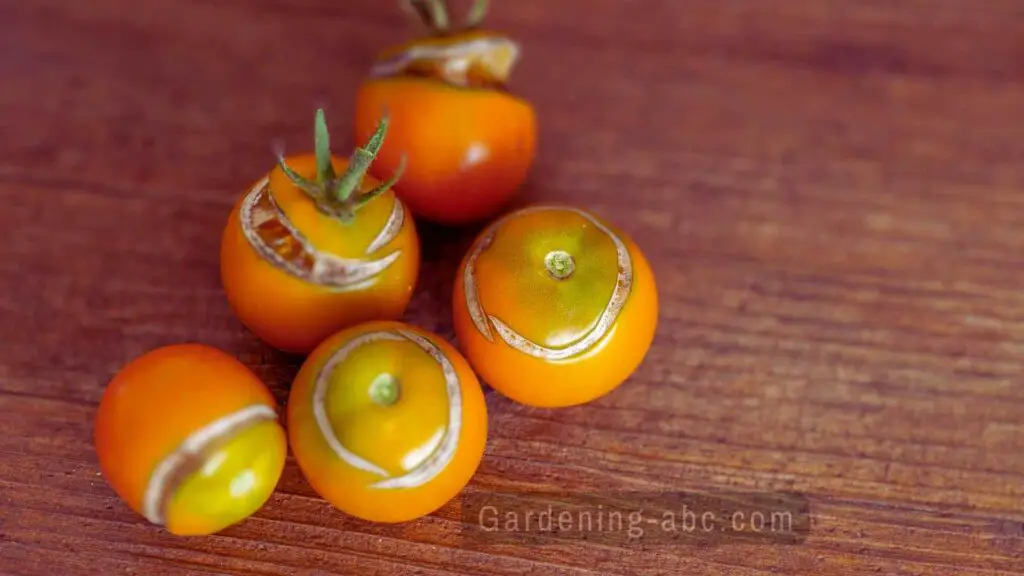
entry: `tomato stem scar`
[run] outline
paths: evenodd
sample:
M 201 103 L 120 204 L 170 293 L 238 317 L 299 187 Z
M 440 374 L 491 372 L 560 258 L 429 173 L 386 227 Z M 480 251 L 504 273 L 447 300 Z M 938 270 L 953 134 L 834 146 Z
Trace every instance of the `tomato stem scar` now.
M 546 269 L 550 276 L 557 280 L 563 280 L 572 275 L 575 269 L 575 262 L 571 255 L 564 251 L 560 250 L 554 250 L 547 253 L 544 259 Z
M 372 400 L 377 404 L 381 406 L 390 406 L 396 402 L 400 393 L 399 380 L 394 376 L 387 373 L 382 373 L 375 378 L 371 383 L 369 389 L 369 394 Z

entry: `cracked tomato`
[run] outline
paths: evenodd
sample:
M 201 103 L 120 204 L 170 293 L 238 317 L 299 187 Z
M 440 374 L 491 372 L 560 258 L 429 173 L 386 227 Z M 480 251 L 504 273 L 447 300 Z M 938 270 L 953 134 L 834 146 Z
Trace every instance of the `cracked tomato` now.
M 339 510 L 369 521 L 400 522 L 422 517 L 447 504 L 470 480 L 482 459 L 487 435 L 487 412 L 481 388 L 470 366 L 454 347 L 436 335 L 403 323 L 383 321 L 366 323 L 343 331 L 323 342 L 305 361 L 294 381 L 288 401 L 289 439 L 296 461 L 313 489 Z
M 223 232 L 220 258 L 222 283 L 229 303 L 241 322 L 267 343 L 289 353 L 307 353 L 333 332 L 365 321 L 398 318 L 403 314 L 415 289 L 420 263 L 420 243 L 413 219 L 391 188 L 403 170 L 400 162 L 390 180 L 382 182 L 366 174 L 386 137 L 388 118 L 381 120 L 363 148 L 358 148 L 348 161 L 332 156 L 323 111 L 316 112 L 315 153 L 279 158 L 279 164 L 236 203 Z
M 442 224 L 461 225 L 492 218 L 508 204 L 526 179 L 534 160 L 536 141 L 536 119 L 532 104 L 509 90 L 506 85 L 520 54 L 520 46 L 505 34 L 479 29 L 487 2 L 478 2 L 461 29 L 453 28 L 444 0 L 413 0 L 407 4 L 414 7 L 432 32 L 428 35 L 381 52 L 357 93 L 355 131 L 358 141 L 371 135 L 376 117 L 385 110 L 393 117 L 393 129 L 370 173 L 385 174 L 399 166 L 403 154 L 408 157 L 407 169 L 394 190 L 418 217 Z
M 488 226 L 475 240 L 460 266 L 453 296 L 454 327 L 461 349 L 483 381 L 513 400 L 538 407 L 564 407 L 592 401 L 608 393 L 624 382 L 643 361 L 656 333 L 658 302 L 654 274 L 638 246 L 627 236 L 588 211 L 566 206 L 533 206 L 510 213 Z
M 276 401 L 261 380 L 237 359 L 215 348 L 198 344 L 179 344 L 157 348 L 129 362 L 108 384 L 95 418 L 94 441 L 102 474 L 118 496 L 144 518 L 176 535 L 210 535 L 243 520 L 263 506 L 276 487 L 284 466 L 287 450 L 286 434 L 278 419 Z

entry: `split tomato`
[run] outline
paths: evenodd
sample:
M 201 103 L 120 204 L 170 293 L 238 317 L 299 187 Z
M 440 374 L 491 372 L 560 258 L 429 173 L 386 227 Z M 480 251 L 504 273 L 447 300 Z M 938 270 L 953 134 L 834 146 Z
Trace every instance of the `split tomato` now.
M 263 506 L 275 489 L 283 469 L 287 450 L 286 434 L 278 419 L 276 401 L 260 379 L 238 360 L 217 349 L 198 344 L 181 344 L 157 348 L 129 362 L 108 384 L 96 416 L 94 438 L 101 471 L 113 490 L 136 512 L 175 535 L 209 535 L 245 519 Z
M 454 29 L 444 0 L 413 0 L 407 3 L 415 8 L 433 33 L 381 52 L 357 93 L 355 135 L 361 141 L 373 131 L 374 119 L 385 109 L 394 118 L 392 132 L 371 172 L 380 175 L 396 169 L 404 153 L 409 158 L 405 175 L 394 189 L 418 217 L 443 224 L 459 225 L 489 219 L 506 206 L 526 179 L 534 160 L 536 141 L 536 119 L 532 104 L 508 90 L 506 85 L 521 52 L 517 42 L 502 33 L 477 29 L 485 13 L 486 2 L 478 2 L 462 29 Z
M 561 407 L 581 404 L 605 395 L 623 383 L 641 363 L 655 336 L 658 313 L 658 301 L 654 274 L 640 249 L 630 238 L 590 212 L 567 206 L 537 206 L 520 209 L 494 222 L 478 236 L 460 266 L 453 296 L 454 324 L 460 347 L 483 381 L 517 402 L 540 407 Z
M 227 299 L 238 318 L 265 342 L 290 353 L 307 353 L 333 332 L 365 321 L 398 318 L 404 313 L 415 288 L 420 266 L 420 242 L 411 214 L 390 188 L 403 172 L 400 162 L 390 180 L 382 182 L 366 174 L 387 135 L 388 117 L 383 118 L 361 148 L 347 161 L 332 156 L 323 111 L 317 111 L 314 153 L 279 159 L 278 165 L 247 192 L 235 205 L 222 235 L 221 276 Z
M 437 510 L 458 494 L 473 476 L 483 456 L 487 433 L 487 413 L 482 390 L 468 363 L 453 346 L 434 334 L 399 322 L 382 321 L 363 324 L 340 332 L 322 343 L 306 360 L 295 379 L 288 401 L 289 440 L 297 463 L 314 490 L 341 511 L 369 521 L 398 522 L 412 520 Z

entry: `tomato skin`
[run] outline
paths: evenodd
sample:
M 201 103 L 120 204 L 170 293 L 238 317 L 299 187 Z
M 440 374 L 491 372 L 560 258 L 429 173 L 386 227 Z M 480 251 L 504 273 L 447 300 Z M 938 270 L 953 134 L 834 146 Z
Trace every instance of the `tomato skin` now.
M 244 325 L 266 343 L 287 353 L 306 354 L 324 339 L 342 328 L 377 319 L 396 319 L 403 314 L 412 297 L 420 270 L 420 241 L 412 215 L 406 212 L 404 225 L 393 240 L 370 255 L 360 254 L 351 247 L 366 248 L 385 222 L 393 206 L 400 202 L 390 190 L 360 210 L 351 224 L 342 223 L 316 211 L 313 203 L 285 179 L 278 167 L 268 175 L 270 188 L 286 217 L 320 251 L 350 258 L 376 258 L 399 250 L 400 256 L 382 272 L 355 287 L 342 288 L 317 284 L 276 266 L 256 250 L 244 233 L 241 224 L 241 211 L 247 195 L 243 195 L 234 206 L 222 234 L 220 272 L 223 287 L 231 309 Z M 308 176 L 316 172 L 315 156 L 308 154 L 291 157 L 287 161 L 298 173 Z M 366 175 L 361 189 L 368 190 L 380 184 L 377 179 Z M 348 166 L 347 160 L 334 158 L 332 162 L 339 174 Z
M 400 75 L 367 80 L 359 88 L 356 101 L 355 136 L 362 142 L 373 130 L 374 119 L 385 109 L 393 118 L 392 131 L 371 171 L 379 178 L 395 169 L 405 153 L 409 168 L 394 189 L 419 218 L 446 225 L 465 225 L 491 218 L 508 205 L 527 179 L 535 157 L 537 121 L 533 107 L 520 97 L 492 89 L 459 87 L 434 79 Z
M 307 359 L 294 380 L 288 403 L 289 441 L 300 469 L 314 490 L 340 511 L 368 521 L 394 523 L 410 521 L 432 513 L 456 497 L 474 475 L 483 457 L 487 434 L 487 411 L 481 387 L 469 365 L 454 347 L 438 336 L 413 326 L 393 321 L 376 321 L 344 330 L 324 341 Z M 317 423 L 314 405 L 317 375 L 343 347 L 365 336 L 382 333 L 412 333 L 433 345 L 451 362 L 461 395 L 461 415 L 452 460 L 425 483 L 415 487 L 383 488 L 374 486 L 383 476 L 354 466 L 339 458 Z M 334 381 L 327 385 L 324 408 L 330 415 L 333 433 L 353 453 L 377 465 L 398 469 L 397 476 L 418 470 L 406 461 L 415 451 L 407 450 L 436 431 L 439 422 L 446 422 L 444 430 L 451 431 L 452 422 L 438 411 L 452 407 L 446 399 L 437 396 L 443 378 L 440 365 L 407 340 L 357 344 L 333 375 Z M 345 411 L 336 407 L 341 402 L 359 402 L 364 388 L 359 388 L 382 370 L 393 370 L 403 387 L 396 404 L 385 407 L 369 405 Z M 345 386 L 354 382 L 355 392 Z M 405 464 L 405 468 L 398 468 L 397 461 Z
M 286 433 L 276 418 L 276 402 L 268 389 L 254 373 L 232 356 L 206 345 L 189 343 L 165 346 L 150 351 L 127 363 L 107 386 L 95 418 L 94 440 L 101 472 L 115 493 L 133 510 L 154 522 L 147 513 L 146 494 L 157 468 L 198 431 L 222 419 L 256 409 L 264 416 L 227 434 L 200 454 L 205 462 L 217 459 L 221 462 L 189 473 L 179 484 L 170 486 L 172 492 L 159 522 L 171 533 L 180 536 L 213 534 L 250 516 L 268 500 L 283 470 L 287 451 Z M 246 489 L 237 489 L 238 478 L 245 478 Z
M 658 319 L 658 297 L 653 271 L 639 247 L 627 236 L 604 223 L 622 242 L 632 266 L 632 288 L 614 323 L 603 336 L 581 353 L 562 359 L 539 358 L 525 353 L 493 334 L 490 340 L 482 334 L 473 320 L 467 300 L 466 270 L 473 249 L 461 261 L 453 293 L 453 322 L 460 348 L 483 381 L 507 397 L 522 404 L 545 408 L 570 407 L 594 401 L 612 392 L 632 375 L 642 362 L 655 336 Z M 509 325 L 549 325 L 554 332 L 565 319 L 561 313 L 540 313 L 537 295 L 524 295 L 509 287 L 509 280 L 482 271 L 478 264 L 475 278 L 478 297 L 485 305 L 489 301 L 501 305 L 503 314 L 500 320 Z M 531 257 L 528 243 L 519 251 L 515 242 L 527 242 L 528 226 L 523 233 L 509 231 L 510 224 L 494 223 L 504 236 L 507 249 L 503 260 L 497 260 L 492 269 L 509 270 L 511 275 L 521 278 L 543 277 L 544 281 L 553 282 L 544 275 L 543 262 Z M 550 301 L 553 310 L 571 310 L 578 303 L 570 299 Z M 569 224 L 556 223 L 548 229 L 549 237 L 546 241 L 558 242 L 558 230 L 570 230 Z M 509 214 L 503 221 L 514 223 L 527 209 Z M 474 247 L 479 246 L 489 231 L 485 229 L 475 240 Z M 592 249 L 585 245 L 581 251 Z

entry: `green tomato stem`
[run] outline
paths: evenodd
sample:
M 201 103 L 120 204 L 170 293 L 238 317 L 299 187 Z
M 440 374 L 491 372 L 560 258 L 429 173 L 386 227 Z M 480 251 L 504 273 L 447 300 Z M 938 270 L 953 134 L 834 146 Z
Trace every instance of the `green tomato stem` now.
M 318 109 L 316 113 L 314 132 L 317 172 L 314 180 L 303 176 L 287 165 L 283 153 L 278 152 L 278 162 L 281 169 L 293 184 L 303 191 L 315 202 L 321 211 L 344 222 L 350 222 L 358 210 L 396 184 L 404 172 L 406 164 L 405 155 L 401 157 L 399 167 L 387 181 L 365 193 L 358 193 L 369 169 L 382 148 L 389 125 L 389 119 L 387 113 L 382 117 L 374 133 L 363 147 L 359 147 L 354 151 L 344 172 L 338 176 L 333 166 L 329 132 L 323 109 Z
M 443 35 L 471 29 L 478 27 L 486 17 L 490 6 L 489 0 L 475 0 L 463 19 L 458 29 L 453 28 L 451 20 L 451 10 L 446 0 L 403 0 L 402 5 L 406 11 L 414 13 L 429 30 L 438 35 Z
M 330 139 L 329 131 L 326 123 L 324 111 L 319 108 L 316 113 L 314 137 L 317 163 L 317 183 L 322 186 L 331 181 L 336 177 L 331 160 Z
M 465 29 L 470 29 L 478 27 L 485 19 L 488 13 L 490 5 L 489 0 L 476 0 L 467 13 L 463 25 Z

